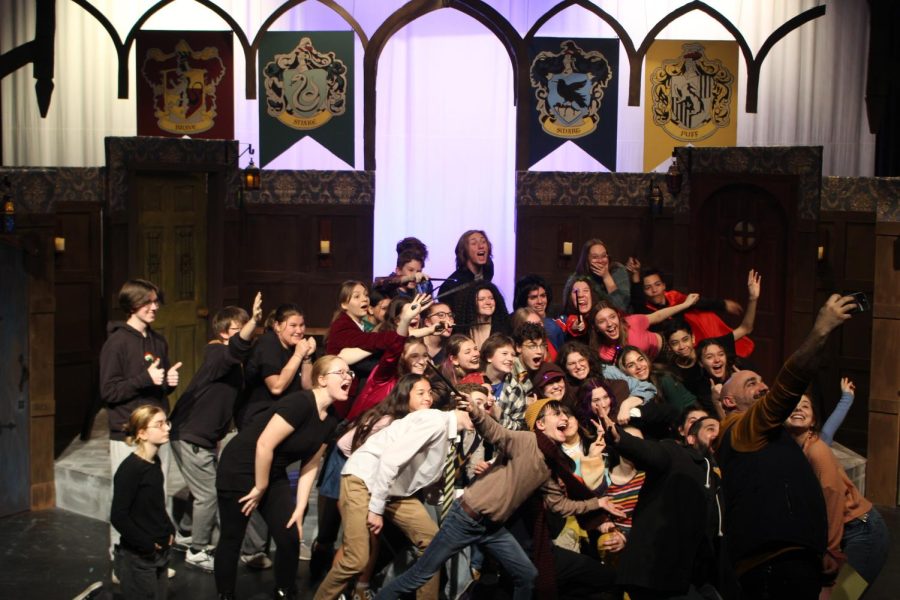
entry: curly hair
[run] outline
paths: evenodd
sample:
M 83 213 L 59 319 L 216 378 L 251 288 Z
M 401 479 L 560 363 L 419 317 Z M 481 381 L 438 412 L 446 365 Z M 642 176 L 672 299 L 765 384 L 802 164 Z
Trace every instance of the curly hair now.
M 499 289 L 492 283 L 488 281 L 481 281 L 463 291 L 464 296 L 460 305 L 460 310 L 455 319 L 466 328 L 465 333 L 471 337 L 473 328 L 477 325 L 479 316 L 477 310 L 477 296 L 480 291 L 487 290 L 492 294 L 495 302 L 495 309 L 490 322 L 490 333 L 509 333 L 509 314 L 507 310 L 505 301 Z

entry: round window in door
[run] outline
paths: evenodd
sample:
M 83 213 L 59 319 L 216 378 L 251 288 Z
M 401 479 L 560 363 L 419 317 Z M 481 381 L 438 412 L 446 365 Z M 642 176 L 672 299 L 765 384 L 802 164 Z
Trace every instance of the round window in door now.
M 747 252 L 755 248 L 758 242 L 758 228 L 752 221 L 742 220 L 734 224 L 729 238 L 733 247 L 739 251 Z

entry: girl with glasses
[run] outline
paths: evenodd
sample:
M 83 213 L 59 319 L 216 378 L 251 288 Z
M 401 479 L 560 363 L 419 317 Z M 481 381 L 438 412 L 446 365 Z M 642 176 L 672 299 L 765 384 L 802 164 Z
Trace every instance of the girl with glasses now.
M 337 426 L 337 420 L 331 409 L 333 403 L 347 401 L 353 379 L 347 363 L 334 355 L 326 355 L 316 361 L 312 370 L 313 389 L 294 392 L 283 397 L 268 410 L 244 428 L 223 450 L 217 476 L 217 484 L 221 531 L 220 541 L 215 556 L 216 585 L 221 598 L 233 598 L 239 550 L 251 513 L 258 509 L 278 547 L 274 565 L 276 585 L 275 598 L 294 598 L 303 517 L 325 448 L 326 441 L 331 438 Z M 297 461 L 301 463 L 296 494 L 292 491 L 286 468 Z
M 159 451 L 169 440 L 170 425 L 161 407 L 147 404 L 139 407 L 132 412 L 125 428 L 127 444 L 136 448 L 120 465 L 115 473 L 113 483 L 113 497 L 110 520 L 121 537 L 115 549 L 115 571 L 120 581 L 123 595 L 126 599 L 141 598 L 166 599 L 168 583 L 169 550 L 173 542 L 175 529 L 166 512 L 164 481 Z

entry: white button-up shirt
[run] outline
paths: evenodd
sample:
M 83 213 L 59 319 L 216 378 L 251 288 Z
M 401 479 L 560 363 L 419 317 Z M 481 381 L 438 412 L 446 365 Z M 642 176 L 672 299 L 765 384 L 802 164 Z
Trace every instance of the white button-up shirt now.
M 406 498 L 438 480 L 442 473 L 451 443 L 459 438 L 456 411 L 442 411 L 435 409 L 426 409 L 411 413 L 374 434 L 350 456 L 342 471 L 342 475 L 354 475 L 364 481 L 371 495 L 369 511 L 382 515 L 389 497 Z

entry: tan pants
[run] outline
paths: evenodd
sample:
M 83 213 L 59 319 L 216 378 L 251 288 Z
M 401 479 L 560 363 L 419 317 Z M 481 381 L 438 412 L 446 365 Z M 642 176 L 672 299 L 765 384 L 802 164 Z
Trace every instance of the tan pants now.
M 315 594 L 315 600 L 334 600 L 338 598 L 350 580 L 362 572 L 368 561 L 370 550 L 370 535 L 367 525 L 368 510 L 370 494 L 364 482 L 356 476 L 344 475 L 341 480 L 339 504 L 343 525 L 343 557 L 328 573 Z M 427 512 L 421 502 L 413 498 L 388 500 L 383 517 L 393 521 L 421 552 L 425 549 L 437 533 L 437 525 Z M 417 600 L 437 600 L 439 593 L 439 572 L 424 586 L 417 591 Z

